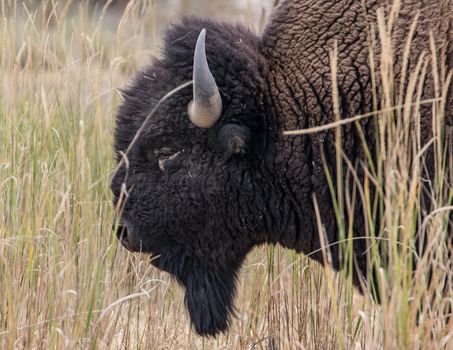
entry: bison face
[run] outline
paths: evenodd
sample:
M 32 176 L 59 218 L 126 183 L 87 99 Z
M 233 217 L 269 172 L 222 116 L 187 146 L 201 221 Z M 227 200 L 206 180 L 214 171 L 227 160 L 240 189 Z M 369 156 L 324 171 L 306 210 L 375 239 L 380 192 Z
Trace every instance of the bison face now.
M 233 306 L 236 275 L 243 260 L 254 244 L 259 243 L 257 232 L 263 232 L 262 200 L 256 200 L 261 190 L 260 179 L 264 178 L 261 156 L 265 148 L 262 83 L 255 37 L 246 29 L 212 23 L 191 17 L 168 31 L 163 57 L 138 74 L 133 84 L 122 93 L 124 100 L 116 119 L 115 145 L 119 166 L 114 175 L 111 186 L 116 206 L 120 215 L 118 235 L 125 247 L 132 251 L 150 252 L 152 265 L 172 274 L 186 289 L 186 303 L 195 330 L 202 335 L 213 335 L 227 328 Z M 199 48 L 202 27 L 207 28 L 206 51 L 210 69 L 217 83 L 221 109 L 210 87 L 206 88 L 207 73 L 202 71 L 196 79 L 197 58 L 194 54 Z M 162 96 L 179 85 L 193 79 L 195 84 L 182 89 L 162 103 L 142 127 L 150 112 Z M 200 87 L 197 95 L 197 79 L 206 85 Z

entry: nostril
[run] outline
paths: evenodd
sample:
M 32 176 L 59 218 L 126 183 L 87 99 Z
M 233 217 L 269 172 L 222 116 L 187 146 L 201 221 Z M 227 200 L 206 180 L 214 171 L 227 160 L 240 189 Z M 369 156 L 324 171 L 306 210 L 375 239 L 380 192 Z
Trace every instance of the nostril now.
M 128 242 L 128 231 L 126 226 L 121 224 L 117 226 L 116 231 L 116 235 L 119 241 L 120 240 L 123 244 L 127 244 Z M 115 225 L 113 225 L 112 229 L 115 230 Z

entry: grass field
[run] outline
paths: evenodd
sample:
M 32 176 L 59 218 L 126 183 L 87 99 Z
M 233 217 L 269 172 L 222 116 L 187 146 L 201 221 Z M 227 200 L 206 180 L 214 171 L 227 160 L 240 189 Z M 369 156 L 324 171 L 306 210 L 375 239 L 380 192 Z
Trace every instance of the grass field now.
M 443 148 L 442 112 L 435 112 L 436 180 L 432 187 L 434 202 L 433 212 L 417 232 L 416 220 L 420 194 L 420 145 L 408 144 L 406 134 L 420 131 L 406 128 L 408 118 L 418 118 L 418 77 L 433 67 L 421 63 L 419 71 L 406 73 L 412 82 L 396 100 L 401 106 L 395 109 L 389 98 L 382 101 L 385 111 L 377 114 L 381 127 L 390 137 L 380 145 L 380 156 L 371 177 L 379 190 L 378 201 L 384 214 L 382 226 L 386 231 L 390 269 L 381 271 L 384 294 L 382 305 L 375 305 L 369 296 L 362 296 L 352 289 L 350 280 L 293 252 L 274 247 L 261 247 L 250 255 L 241 273 L 236 301 L 237 313 L 229 332 L 216 338 L 204 339 L 197 337 L 191 329 L 184 305 L 182 290 L 168 275 L 150 267 L 146 256 L 134 255 L 119 247 L 111 229 L 114 214 L 108 180 L 113 169 L 112 140 L 115 112 L 121 98 L 117 92 L 152 55 L 159 56 L 159 38 L 165 24 L 184 11 L 165 7 L 165 1 L 133 2 L 125 9 L 90 9 L 85 2 L 45 1 L 1 1 L 0 48 L 0 349 L 383 349 L 453 349 L 453 319 L 449 319 L 453 295 L 451 287 L 442 282 L 451 277 L 452 267 L 444 237 L 447 232 L 448 213 L 452 210 L 453 190 L 445 184 L 445 177 L 453 174 L 453 151 Z M 257 11 L 257 0 L 230 12 L 222 11 L 221 17 L 244 21 L 258 30 L 262 27 L 268 6 Z M 426 235 L 429 252 L 420 262 L 414 274 L 410 268 L 415 234 Z M 440 67 L 434 67 L 439 74 L 438 99 L 432 103 L 434 111 L 440 111 L 448 82 Z M 384 68 L 383 91 L 390 91 L 391 64 Z M 379 39 L 390 41 L 382 24 Z M 364 186 L 362 196 L 367 197 L 369 188 Z M 429 267 L 433 283 L 427 283 Z

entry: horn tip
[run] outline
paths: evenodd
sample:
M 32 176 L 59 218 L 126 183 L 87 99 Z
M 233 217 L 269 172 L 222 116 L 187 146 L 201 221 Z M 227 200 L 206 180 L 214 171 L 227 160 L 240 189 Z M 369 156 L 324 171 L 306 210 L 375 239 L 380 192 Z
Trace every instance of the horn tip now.
M 198 38 L 198 40 L 203 40 L 204 42 L 206 35 L 206 30 L 204 27 L 200 32 Z

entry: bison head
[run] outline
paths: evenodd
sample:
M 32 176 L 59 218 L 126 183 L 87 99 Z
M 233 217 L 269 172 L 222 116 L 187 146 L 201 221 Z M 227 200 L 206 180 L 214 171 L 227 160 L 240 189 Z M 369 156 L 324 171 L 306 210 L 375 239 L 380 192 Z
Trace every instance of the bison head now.
M 265 151 L 267 122 L 264 104 L 263 73 L 265 66 L 257 48 L 258 39 L 245 28 L 211 22 L 196 18 L 188 18 L 167 31 L 162 57 L 138 73 L 133 83 L 121 93 L 124 99 L 116 119 L 115 148 L 119 165 L 111 184 L 115 203 L 120 215 L 118 235 L 124 246 L 130 250 L 150 253 L 152 264 L 174 276 L 186 289 L 186 304 L 195 330 L 202 335 L 212 335 L 226 330 L 232 311 L 237 272 L 246 255 L 254 245 L 262 241 L 261 233 L 265 231 L 263 198 L 258 199 L 264 192 L 261 182 L 265 175 L 263 155 Z M 191 85 L 181 89 L 156 108 L 156 104 L 165 94 L 188 81 L 194 81 Z M 147 118 L 154 108 L 156 113 Z

